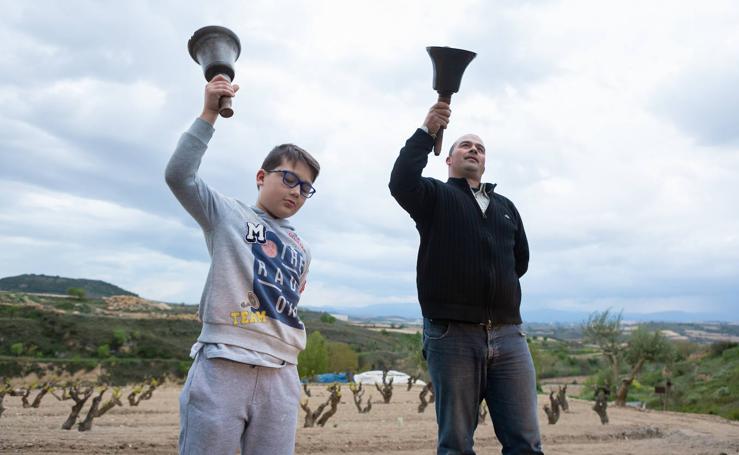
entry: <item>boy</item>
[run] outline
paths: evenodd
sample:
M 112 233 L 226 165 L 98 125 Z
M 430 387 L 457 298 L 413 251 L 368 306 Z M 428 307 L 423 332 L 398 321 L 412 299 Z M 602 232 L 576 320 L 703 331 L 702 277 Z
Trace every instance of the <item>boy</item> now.
M 166 170 L 166 181 L 177 199 L 203 229 L 211 263 L 199 308 L 202 331 L 191 352 L 194 360 L 180 398 L 179 454 L 233 454 L 240 449 L 242 454 L 293 454 L 301 385 L 296 367 L 298 353 L 305 347 L 305 329 L 298 317 L 297 305 L 304 286 L 311 256 L 309 250 L 286 219 L 296 213 L 315 191 L 312 185 L 320 170 L 318 162 L 307 152 L 292 144 L 278 145 L 268 154 L 256 175 L 258 198 L 254 207 L 224 196 L 209 188 L 196 174 L 218 115 L 218 101 L 223 96 L 234 97 L 238 87 L 221 76 L 216 76 L 206 86 L 203 112 L 179 141 Z

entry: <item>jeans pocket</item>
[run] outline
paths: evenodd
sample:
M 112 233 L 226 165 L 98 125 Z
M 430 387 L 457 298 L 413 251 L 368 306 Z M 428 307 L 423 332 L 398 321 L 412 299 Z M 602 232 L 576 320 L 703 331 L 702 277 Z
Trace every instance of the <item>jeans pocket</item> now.
M 449 332 L 451 326 L 450 321 L 446 320 L 440 320 L 424 319 L 424 337 L 431 340 L 438 340 L 444 338 Z

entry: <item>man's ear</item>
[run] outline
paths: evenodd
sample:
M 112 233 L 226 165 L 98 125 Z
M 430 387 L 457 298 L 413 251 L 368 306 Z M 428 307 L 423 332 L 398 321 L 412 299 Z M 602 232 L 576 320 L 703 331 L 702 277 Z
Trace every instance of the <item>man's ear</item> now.
M 264 184 L 264 180 L 266 176 L 266 171 L 263 169 L 259 169 L 256 174 L 256 180 L 257 188 L 261 190 L 261 186 Z
M 445 160 L 446 164 L 449 165 L 451 164 L 451 155 L 448 155 Z

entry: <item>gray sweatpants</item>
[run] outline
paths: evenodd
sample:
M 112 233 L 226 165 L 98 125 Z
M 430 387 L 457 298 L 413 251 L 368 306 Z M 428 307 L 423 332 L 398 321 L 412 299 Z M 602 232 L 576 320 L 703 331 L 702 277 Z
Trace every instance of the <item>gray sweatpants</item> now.
M 246 455 L 289 455 L 294 453 L 299 402 L 301 393 L 296 365 L 287 365 L 281 368 L 255 366 L 218 358 L 207 359 L 201 351 L 196 357 L 191 367 L 183 390 L 180 396 L 180 424 L 179 455 L 233 455 L 239 451 Z

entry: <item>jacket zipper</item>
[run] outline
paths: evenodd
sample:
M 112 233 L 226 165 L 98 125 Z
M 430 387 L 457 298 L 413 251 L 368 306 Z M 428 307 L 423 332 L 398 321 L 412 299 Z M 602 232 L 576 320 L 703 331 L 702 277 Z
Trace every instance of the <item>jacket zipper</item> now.
M 491 254 L 490 261 L 490 275 L 489 279 L 490 281 L 488 293 L 489 293 L 490 299 L 487 305 L 488 318 L 488 322 L 492 327 L 493 313 L 492 305 L 495 295 L 495 288 L 497 283 L 495 283 L 495 256 Z M 492 231 L 493 241 L 494 243 L 497 224 L 496 211 L 497 209 L 494 204 L 492 196 L 489 201 L 488 210 L 492 211 L 493 218 L 492 219 L 493 224 Z
M 482 219 L 487 219 L 486 213 L 481 208 L 473 192 L 471 187 L 468 186 L 469 192 L 469 196 L 472 198 L 475 205 L 481 215 Z M 494 269 L 492 269 L 488 278 L 488 293 L 491 299 L 494 297 L 493 290 L 494 292 Z M 492 323 L 493 315 L 492 308 L 489 302 L 486 309 L 488 318 L 486 325 L 488 330 L 492 330 L 493 322 Z M 493 198 L 489 196 L 488 210 L 493 206 Z M 485 191 L 485 184 L 481 183 L 480 191 Z M 491 265 L 493 261 L 492 256 L 490 259 Z M 494 206 L 491 210 L 495 210 Z

